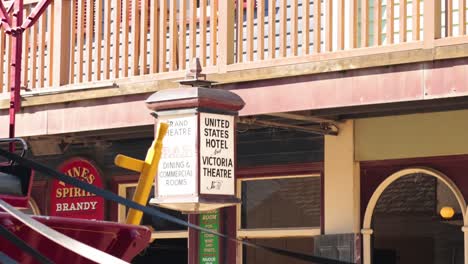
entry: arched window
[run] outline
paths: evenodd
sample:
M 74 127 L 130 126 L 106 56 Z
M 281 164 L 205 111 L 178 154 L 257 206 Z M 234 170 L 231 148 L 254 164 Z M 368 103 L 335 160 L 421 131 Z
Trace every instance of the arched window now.
M 438 216 L 438 208 L 441 202 L 446 203 L 455 204 L 458 209 L 460 216 L 460 221 L 459 225 L 462 226 L 460 233 L 468 231 L 465 227 L 467 225 L 466 212 L 466 203 L 463 196 L 457 186 L 446 176 L 440 172 L 427 168 L 408 168 L 394 173 L 384 180 L 376 189 L 368 203 L 364 216 L 362 233 L 363 237 L 363 264 L 371 264 L 373 259 L 372 248 L 372 241 L 376 234 L 374 234 L 375 224 L 382 226 L 387 222 L 374 223 L 376 215 L 384 211 L 389 212 L 389 208 L 392 212 L 397 212 L 391 215 L 396 218 L 406 215 L 413 218 L 427 215 L 428 210 L 432 212 L 431 219 L 437 222 L 445 221 Z M 399 257 L 394 251 L 388 251 L 379 253 L 379 255 L 386 254 L 386 259 Z M 468 241 L 467 243 L 468 236 L 463 235 L 464 250 L 459 250 L 461 254 L 467 251 Z M 435 228 L 424 227 L 422 225 L 417 228 L 434 233 Z M 408 193 L 401 193 L 404 188 L 413 190 L 413 195 L 409 197 Z M 448 193 L 454 198 L 446 199 L 440 199 L 440 196 L 447 196 Z M 416 201 L 423 202 L 417 208 L 413 203 Z M 388 222 L 390 217 L 386 216 L 385 218 L 381 218 Z M 402 228 L 408 228 L 408 222 Z M 426 203 L 428 204 L 427 209 L 423 208 Z M 425 220 L 432 220 L 426 217 Z M 468 263 L 466 259 L 463 263 Z M 410 181 L 405 182 L 408 178 Z M 454 224 L 452 223 L 443 223 L 446 224 Z

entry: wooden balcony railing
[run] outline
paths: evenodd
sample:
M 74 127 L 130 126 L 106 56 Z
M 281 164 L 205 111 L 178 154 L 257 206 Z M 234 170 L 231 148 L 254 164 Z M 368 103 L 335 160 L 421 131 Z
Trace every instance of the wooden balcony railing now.
M 321 0 L 119 0 L 56 0 L 37 24 L 25 32 L 23 44 L 22 86 L 32 90 L 66 85 L 100 81 L 167 72 L 176 72 L 185 70 L 191 58 L 198 57 L 208 71 L 220 72 L 287 63 L 314 61 L 417 48 L 429 48 L 438 45 L 468 42 L 466 27 L 466 0 Z M 5 34 L 2 28 L 0 32 L 0 93 L 7 93 L 10 86 L 11 37 Z M 25 5 L 26 15 L 37 2 L 30 0 Z

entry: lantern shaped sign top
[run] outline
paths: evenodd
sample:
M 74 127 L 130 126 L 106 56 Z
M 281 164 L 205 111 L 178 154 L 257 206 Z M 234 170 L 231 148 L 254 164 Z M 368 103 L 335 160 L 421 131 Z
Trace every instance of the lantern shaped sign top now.
M 158 122 L 166 122 L 170 125 L 163 142 L 162 153 L 155 182 L 155 197 L 150 200 L 150 204 L 190 213 L 208 211 L 238 203 L 239 201 L 236 197 L 235 177 L 236 159 L 235 155 L 236 137 L 236 116 L 245 104 L 239 96 L 229 91 L 211 88 L 195 87 L 180 87 L 182 88 L 163 90 L 152 95 L 147 101 L 148 107 L 153 110 Z

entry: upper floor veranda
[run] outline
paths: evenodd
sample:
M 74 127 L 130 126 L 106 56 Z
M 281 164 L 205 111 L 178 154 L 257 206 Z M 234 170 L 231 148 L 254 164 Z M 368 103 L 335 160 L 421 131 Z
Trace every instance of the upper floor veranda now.
M 349 70 L 466 57 L 468 53 L 466 6 L 465 0 L 275 0 L 97 0 L 55 0 L 35 25 L 23 34 L 22 95 L 29 98 L 22 106 L 47 104 L 49 99 L 34 99 L 35 95 L 90 90 L 84 97 L 82 93 L 76 100 L 98 97 L 147 92 L 177 86 L 174 80 L 183 78 L 192 57 L 199 57 L 209 79 L 222 83 L 235 83 Z M 12 38 L 2 30 L 0 34 L 0 99 L 0 108 L 7 109 L 11 67 Z M 29 14 L 38 0 L 25 0 L 25 14 Z M 71 99 L 63 96 L 53 99 L 60 103 Z M 116 88 L 111 91 L 99 92 L 99 88 Z

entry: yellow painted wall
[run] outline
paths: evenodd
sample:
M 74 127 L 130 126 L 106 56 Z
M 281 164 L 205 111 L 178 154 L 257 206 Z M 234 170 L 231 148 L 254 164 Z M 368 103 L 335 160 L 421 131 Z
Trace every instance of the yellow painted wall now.
M 378 160 L 408 158 L 464 154 L 468 154 L 468 110 L 453 111 L 417 114 L 372 118 L 360 119 L 355 120 L 355 161 Z

